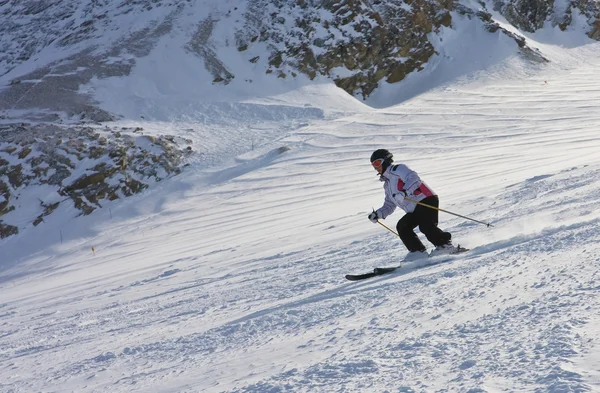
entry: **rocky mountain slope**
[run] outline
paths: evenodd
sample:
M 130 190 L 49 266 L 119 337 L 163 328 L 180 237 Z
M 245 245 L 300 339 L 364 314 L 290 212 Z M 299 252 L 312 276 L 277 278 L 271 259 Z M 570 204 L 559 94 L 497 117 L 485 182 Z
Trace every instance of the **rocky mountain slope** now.
M 473 24 L 478 35 L 490 35 L 512 43 L 515 52 L 534 62 L 548 62 L 542 52 L 530 44 L 526 35 L 548 26 L 565 31 L 580 30 L 594 40 L 600 38 L 600 4 L 599 0 L 558 2 L 543 0 L 486 1 L 418 0 L 308 0 L 190 1 L 148 0 L 20 1 L 0 0 L 0 121 L 4 125 L 0 133 L 0 237 L 9 236 L 30 225 L 37 225 L 54 210 L 59 200 L 71 200 L 80 213 L 87 214 L 104 201 L 138 192 L 148 185 L 147 179 L 158 180 L 180 171 L 191 149 L 189 141 L 176 142 L 167 136 L 159 136 L 149 145 L 135 132 L 136 126 L 123 130 L 109 126 L 109 131 L 88 125 L 113 121 L 124 116 L 116 109 L 108 110 L 99 98 L 93 82 L 131 76 L 141 60 L 160 48 L 177 47 L 191 59 L 200 60 L 203 68 L 194 82 L 225 89 L 233 81 L 248 85 L 248 91 L 254 90 L 252 74 L 283 82 L 291 79 L 328 80 L 357 98 L 366 99 L 383 86 L 401 82 L 410 75 L 421 71 L 443 50 L 448 34 L 460 25 Z M 52 188 L 33 208 L 22 200 L 33 185 Z
M 78 214 L 88 215 L 103 204 L 103 200 L 109 201 L 139 193 L 155 182 L 180 172 L 184 156 L 192 151 L 188 141 L 170 136 L 161 135 L 157 137 L 144 135 L 142 129 L 117 129 L 109 127 L 73 126 L 67 127 L 48 124 L 14 124 L 0 127 L 0 239 L 19 233 L 19 228 L 39 225 L 62 204 L 74 207 Z
M 226 84 L 234 78 L 233 65 L 218 55 L 224 45 L 247 54 L 248 67 L 258 63 L 263 67 L 259 71 L 281 78 L 292 78 L 301 73 L 312 79 L 319 75 L 326 76 L 349 93 L 365 98 L 383 82 L 398 83 L 412 72 L 419 71 L 436 52 L 435 37 L 445 29 L 452 29 L 458 20 L 465 18 L 481 27 L 481 34 L 504 34 L 515 40 L 520 49 L 543 61 L 543 56 L 528 46 L 525 36 L 500 26 L 505 19 L 518 31 L 530 33 L 549 25 L 567 31 L 574 26 L 574 18 L 583 19 L 588 26 L 583 29 L 592 39 L 600 38 L 600 5 L 598 1 L 570 1 L 561 3 L 547 0 L 486 2 L 417 0 L 401 2 L 386 0 L 255 0 L 223 3 L 217 6 L 211 2 L 127 1 L 118 3 L 97 0 L 77 1 L 1 1 L 0 76 L 6 85 L 0 95 L 1 108 L 21 108 L 42 107 L 74 114 L 84 113 L 95 120 L 110 120 L 110 115 L 88 108 L 93 102 L 78 93 L 78 87 L 93 78 L 127 75 L 140 57 L 147 55 L 161 38 L 170 36 L 178 29 L 186 29 L 187 42 L 179 43 L 193 55 L 203 58 L 214 83 Z M 62 102 L 52 101 L 49 91 L 58 85 L 66 89 Z M 51 51 L 56 59 L 46 64 L 39 64 L 40 55 Z M 260 45 L 265 47 L 268 58 L 263 64 L 254 49 Z M 214 33 L 220 26 L 227 26 L 226 35 Z

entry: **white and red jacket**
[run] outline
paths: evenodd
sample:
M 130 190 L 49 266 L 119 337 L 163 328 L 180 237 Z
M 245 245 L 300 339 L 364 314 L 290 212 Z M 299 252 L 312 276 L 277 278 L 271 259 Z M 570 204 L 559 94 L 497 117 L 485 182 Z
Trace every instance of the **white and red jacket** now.
M 416 206 L 415 202 L 410 202 L 404 199 L 399 195 L 401 190 L 406 192 L 407 198 L 417 201 L 421 201 L 427 197 L 436 195 L 432 189 L 423 182 L 415 171 L 402 164 L 390 165 L 380 177 L 380 181 L 384 182 L 385 198 L 383 206 L 376 211 L 379 218 L 385 218 L 394 212 L 397 206 L 409 213 L 413 212 Z M 400 196 L 400 200 L 396 197 Z

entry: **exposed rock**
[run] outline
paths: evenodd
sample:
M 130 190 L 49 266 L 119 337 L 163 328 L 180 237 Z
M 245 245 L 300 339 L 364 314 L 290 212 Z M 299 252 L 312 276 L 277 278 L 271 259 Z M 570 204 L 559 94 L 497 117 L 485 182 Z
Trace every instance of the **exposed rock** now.
M 549 22 L 553 26 L 558 26 L 562 31 L 567 30 L 568 26 L 573 22 L 572 15 L 574 11 L 578 12 L 587 17 L 590 27 L 588 34 L 591 38 L 598 40 L 600 36 L 597 32 L 597 22 L 600 15 L 600 2 L 596 1 L 581 0 L 569 1 L 563 4 L 558 4 L 551 0 L 495 0 L 494 5 L 494 9 L 502 13 L 512 25 L 526 32 L 534 32 L 542 27 Z
M 102 200 L 114 200 L 141 192 L 152 183 L 181 172 L 185 157 L 192 152 L 190 142 L 170 135 L 147 136 L 139 134 L 139 129 L 122 129 L 82 127 L 66 127 L 55 125 L 20 125 L 3 126 L 0 130 L 0 224 L 3 237 L 18 233 L 17 223 L 22 223 L 22 217 L 16 217 L 21 208 L 19 197 L 26 195 L 36 184 L 55 188 L 56 194 L 49 194 L 46 187 L 40 203 L 40 212 L 30 218 L 31 224 L 38 225 L 68 200 L 85 216 L 101 206 Z M 74 173 L 83 173 L 75 178 Z
M 296 69 L 312 79 L 322 74 L 333 79 L 337 86 L 352 94 L 367 98 L 384 80 L 388 83 L 399 82 L 412 72 L 419 72 L 434 54 L 435 50 L 427 35 L 439 33 L 441 27 L 452 27 L 452 11 L 470 15 L 488 24 L 488 32 L 495 34 L 505 34 L 515 40 L 526 57 L 538 61 L 547 61 L 536 49 L 528 47 L 523 38 L 500 27 L 485 10 L 485 3 L 479 3 L 483 12 L 477 13 L 471 8 L 451 0 L 413 0 L 408 2 L 345 0 L 329 0 L 310 7 L 305 1 L 294 2 L 259 0 L 250 0 L 245 17 L 246 25 L 236 33 L 238 49 L 245 51 L 256 41 L 268 44 L 271 52 L 266 73 L 283 78 Z M 496 3 L 499 8 L 508 15 L 514 16 L 513 23 L 524 26 L 527 31 L 533 31 L 541 27 L 548 13 L 553 10 L 552 4 L 542 0 L 518 0 L 508 3 Z M 294 28 L 290 29 L 285 15 L 297 15 Z
M 477 12 L 476 15 L 480 20 L 482 20 L 487 31 L 494 33 L 501 32 L 515 41 L 520 49 L 522 55 L 534 62 L 540 62 L 538 63 L 548 62 L 549 60 L 544 57 L 538 49 L 530 47 L 526 42 L 525 38 L 507 30 L 502 27 L 498 23 L 494 21 L 491 15 L 483 9 Z M 463 10 L 461 11 L 472 15 L 472 10 Z
M 36 226 L 43 222 L 43 217 L 50 215 L 59 206 L 60 202 L 58 202 L 51 204 L 45 204 L 42 200 L 41 203 L 40 203 L 44 210 L 44 212 L 37 217 L 33 222 L 33 225 Z
M 507 20 L 514 26 L 527 32 L 534 32 L 544 26 L 544 22 L 548 17 L 553 9 L 554 1 L 550 0 L 510 0 L 505 2 L 499 1 L 496 3 L 495 8 L 503 13 Z
M 21 151 L 18 156 L 20 159 L 24 159 L 31 151 L 32 150 L 28 147 L 30 146 L 25 146 Z
M 209 18 L 200 23 L 197 28 L 197 30 L 191 40 L 187 44 L 185 48 L 204 59 L 206 69 L 213 75 L 213 83 L 220 83 L 227 84 L 235 77 L 218 58 L 215 52 L 215 48 L 210 44 L 210 39 L 216 20 Z
M 1 220 L 0 223 L 0 238 L 5 238 L 19 233 L 19 231 L 17 227 L 12 225 L 4 224 Z
M 588 36 L 600 40 L 600 2 L 596 0 L 572 0 L 560 3 L 550 0 L 499 0 L 471 2 L 460 0 L 319 0 L 248 0 L 243 15 L 232 17 L 232 10 L 202 15 L 184 47 L 191 53 L 202 58 L 214 84 L 226 85 L 234 79 L 231 65 L 218 57 L 220 45 L 232 46 L 246 55 L 250 63 L 263 66 L 253 47 L 259 45 L 267 49 L 268 64 L 265 73 L 282 79 L 302 73 L 312 79 L 324 75 L 351 94 L 366 98 L 384 81 L 394 83 L 402 80 L 411 73 L 420 71 L 436 52 L 430 40 L 444 27 L 453 28 L 453 12 L 467 10 L 472 15 L 487 14 L 486 8 L 491 7 L 499 12 L 514 26 L 526 32 L 534 32 L 549 23 L 566 31 L 573 23 L 573 15 L 581 13 L 589 22 Z M 51 1 L 23 0 L 3 3 L 2 12 L 4 22 L 0 26 L 0 50 L 0 76 L 32 58 L 50 45 L 73 48 L 75 54 L 14 78 L 0 92 L 0 107 L 26 110 L 39 107 L 45 110 L 27 113 L 28 118 L 37 121 L 58 122 L 63 114 L 89 122 L 110 121 L 115 116 L 98 108 L 90 96 L 81 93 L 79 87 L 92 79 L 128 75 L 139 57 L 147 56 L 161 38 L 168 34 L 181 17 L 197 12 L 192 1 L 168 2 L 164 0 L 108 1 Z M 507 34 L 522 44 L 522 53 L 538 62 L 539 57 L 535 49 L 527 47 L 520 34 L 503 29 L 491 18 L 486 30 L 491 34 Z M 125 14 L 145 14 L 146 24 L 132 32 L 121 29 L 119 23 Z M 223 42 L 212 35 L 222 22 L 234 33 Z M 98 44 L 97 39 L 106 31 L 117 31 L 115 41 Z M 162 6 L 163 12 L 148 12 Z
M 593 24 L 593 29 L 588 33 L 589 37 L 596 40 L 600 40 L 600 19 L 598 20 L 596 20 Z
M 10 211 L 9 206 L 10 197 L 11 195 L 9 186 L 4 182 L 0 180 L 0 216 L 4 215 Z M 0 163 L 0 167 L 5 165 Z M 11 206 L 13 210 L 14 210 L 14 206 Z

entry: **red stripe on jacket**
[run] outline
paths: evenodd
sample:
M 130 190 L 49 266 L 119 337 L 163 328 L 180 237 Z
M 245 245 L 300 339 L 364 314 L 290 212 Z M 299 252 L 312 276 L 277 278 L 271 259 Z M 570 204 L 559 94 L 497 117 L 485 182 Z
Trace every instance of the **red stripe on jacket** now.
M 423 194 L 427 197 L 433 196 L 435 194 L 423 183 L 415 190 L 414 195 L 416 196 L 422 194 Z

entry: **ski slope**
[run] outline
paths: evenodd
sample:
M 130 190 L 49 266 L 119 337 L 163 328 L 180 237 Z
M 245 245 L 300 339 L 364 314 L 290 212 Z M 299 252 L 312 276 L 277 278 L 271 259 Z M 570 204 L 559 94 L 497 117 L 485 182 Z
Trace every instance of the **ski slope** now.
M 215 125 L 178 122 L 141 123 L 148 131 L 178 133 L 205 148 L 182 174 L 141 195 L 107 205 L 92 215 L 74 220 L 57 217 L 21 236 L 0 241 L 0 391 L 7 392 L 465 392 L 600 392 L 600 135 L 599 46 L 594 43 L 554 53 L 552 66 L 530 68 L 516 58 L 490 70 L 460 77 L 400 104 L 376 110 L 354 101 L 329 85 L 311 85 L 252 104 L 263 111 L 294 110 L 290 116 L 249 123 L 240 131 L 239 124 Z M 371 151 L 385 146 L 399 160 L 417 171 L 439 194 L 444 209 L 494 224 L 490 228 L 447 214 L 440 214 L 441 227 L 453 233 L 454 241 L 473 250 L 448 262 L 420 267 L 408 264 L 393 274 L 361 282 L 346 282 L 343 275 L 368 271 L 376 266 L 397 265 L 406 252 L 398 239 L 384 229 L 369 222 L 366 215 L 384 201 L 382 187 L 368 161 Z M 393 227 L 402 214 L 398 211 L 384 222 Z M 305 103 L 313 97 L 322 97 L 314 106 Z

